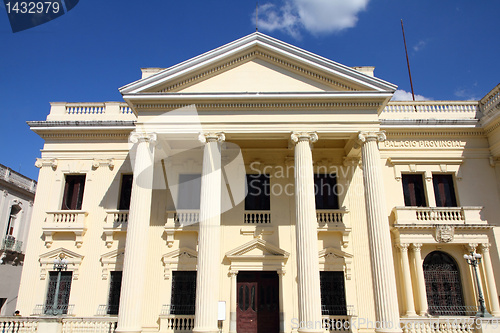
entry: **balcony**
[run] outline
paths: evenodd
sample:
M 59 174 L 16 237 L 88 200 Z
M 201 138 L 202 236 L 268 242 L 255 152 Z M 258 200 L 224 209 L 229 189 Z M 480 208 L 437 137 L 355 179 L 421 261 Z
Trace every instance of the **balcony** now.
M 126 232 L 128 224 L 129 214 L 129 210 L 106 210 L 106 220 L 105 224 L 103 228 L 104 232 L 106 245 L 109 249 L 111 247 L 114 241 L 114 237 L 115 233 Z
M 164 233 L 168 247 L 172 247 L 174 240 L 174 234 L 177 232 L 198 232 L 199 210 L 179 210 L 175 211 L 166 211 L 166 221 L 164 229 Z
M 49 322 L 52 327 L 55 323 L 58 327 L 58 331 L 64 333 L 81 332 L 104 333 L 114 333 L 117 325 L 117 317 L 92 317 L 82 318 L 60 317 L 22 317 L 17 316 L 13 317 L 0 317 L 0 332 L 5 333 L 26 333 L 43 332 L 48 328 L 45 324 L 42 330 L 42 325 Z
M 15 239 L 15 237 L 11 236 L 6 236 L 2 242 L 1 245 L 0 250 L 7 251 L 22 253 L 22 248 L 23 242 Z
M 160 315 L 160 332 L 192 332 L 194 325 L 194 314 L 171 314 L 171 312 L 175 312 L 173 308 L 169 305 L 163 305 Z M 194 308 L 191 307 L 186 309 L 185 313 L 194 313 Z
M 337 232 L 342 234 L 342 243 L 343 247 L 347 247 L 349 240 L 349 235 L 352 229 L 351 228 L 349 218 L 349 212 L 344 206 L 342 209 L 332 210 L 317 210 L 316 215 L 318 226 L 318 232 Z
M 481 218 L 481 211 L 483 207 L 395 207 L 393 210 L 395 220 L 394 221 L 394 225 L 435 225 L 439 224 L 448 225 L 487 225 L 487 221 Z
M 86 225 L 85 223 L 88 212 L 77 210 L 60 210 L 58 211 L 51 211 L 46 213 L 47 215 L 42 228 L 45 239 L 45 246 L 48 248 L 53 244 L 53 235 L 57 233 L 73 233 L 75 236 L 75 244 L 77 248 L 80 248 L 83 242 L 83 237 L 86 231 Z
M 74 306 L 73 304 L 65 305 L 59 305 L 55 307 L 51 305 L 37 304 L 34 309 L 33 311 L 33 315 L 38 316 L 42 315 L 57 316 L 63 315 L 66 316 L 72 316 L 73 314 Z
M 261 211 L 257 210 L 253 211 L 254 210 L 250 211 L 245 211 L 244 216 L 244 224 L 253 224 L 251 225 L 260 224 L 271 224 L 271 212 L 268 210 Z

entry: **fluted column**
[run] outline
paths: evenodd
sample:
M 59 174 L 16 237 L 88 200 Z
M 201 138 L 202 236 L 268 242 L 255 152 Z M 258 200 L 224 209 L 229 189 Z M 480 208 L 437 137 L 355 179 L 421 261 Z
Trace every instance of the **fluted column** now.
M 156 142 L 156 134 L 148 133 L 133 133 L 130 137 L 130 141 L 134 143 L 135 155 L 133 179 L 130 208 L 125 247 L 122 283 L 117 327 L 116 332 L 123 333 L 142 332 L 142 305 L 144 294 L 144 286 L 146 275 L 146 263 L 148 236 L 150 219 L 151 201 L 153 178 L 154 146 Z
M 232 333 L 236 333 L 237 325 L 237 275 L 238 271 L 231 271 L 230 270 L 229 275 L 231 279 L 230 300 L 230 315 L 229 332 Z
M 495 278 L 492 265 L 490 256 L 489 251 L 490 244 L 481 244 L 480 246 L 483 258 L 483 264 L 485 272 L 487 289 L 490 306 L 490 311 L 492 315 L 496 316 L 500 316 L 500 308 L 497 289 L 495 281 Z
M 220 253 L 220 233 L 221 211 L 221 162 L 220 143 L 225 140 L 224 134 L 219 133 L 200 134 L 200 140 L 205 143 L 203 159 L 203 167 L 201 184 L 200 213 L 198 244 L 197 283 L 196 293 L 195 322 L 193 332 L 218 332 L 218 310 L 219 288 Z
M 423 262 L 421 254 L 421 248 L 422 244 L 417 243 L 413 243 L 411 248 L 413 253 L 416 275 L 416 283 L 418 292 L 417 295 L 419 302 L 420 309 L 418 314 L 421 316 L 426 316 L 428 312 L 428 305 L 426 291 L 425 279 L 423 269 Z
M 279 276 L 279 306 L 280 326 L 280 333 L 284 333 L 286 330 L 286 321 L 284 309 L 284 299 L 284 295 L 285 291 L 283 281 L 284 283 L 284 280 L 285 270 L 282 269 L 277 272 Z
M 381 160 L 377 142 L 386 140 L 384 132 L 371 133 L 361 132 L 358 136 L 359 140 L 362 145 L 361 150 L 362 155 L 363 175 L 364 182 L 370 252 L 372 260 L 372 269 L 374 285 L 376 313 L 378 324 L 377 332 L 400 332 L 398 301 L 395 287 L 396 283 L 393 257 L 389 224 L 387 215 L 383 179 L 381 168 Z
M 300 332 L 323 332 L 321 325 L 322 316 L 321 309 L 320 284 L 318 256 L 317 220 L 316 216 L 314 186 L 313 163 L 311 147 L 311 143 L 316 142 L 318 137 L 316 133 L 293 133 L 291 137 L 292 141 L 295 142 L 295 188 L 296 210 L 296 234 L 298 281 L 299 320 L 302 325 L 298 330 Z
M 399 244 L 398 247 L 400 251 L 403 277 L 403 283 L 405 295 L 406 309 L 406 316 L 414 316 L 416 315 L 414 303 L 413 290 L 412 286 L 410 268 L 408 254 L 408 250 L 409 244 Z

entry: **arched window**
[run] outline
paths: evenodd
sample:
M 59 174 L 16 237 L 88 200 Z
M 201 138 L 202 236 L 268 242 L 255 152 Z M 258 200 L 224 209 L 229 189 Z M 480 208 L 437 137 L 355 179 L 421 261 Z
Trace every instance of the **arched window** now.
M 427 255 L 424 261 L 423 266 L 425 280 L 429 314 L 434 315 L 449 315 L 456 316 L 465 315 L 465 308 L 463 300 L 462 286 L 458 266 L 454 259 L 449 255 L 440 251 L 434 251 Z

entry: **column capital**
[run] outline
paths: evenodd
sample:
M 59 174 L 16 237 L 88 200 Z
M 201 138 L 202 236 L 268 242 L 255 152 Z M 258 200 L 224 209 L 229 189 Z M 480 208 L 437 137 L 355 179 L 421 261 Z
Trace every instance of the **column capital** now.
M 157 142 L 157 134 L 155 133 L 135 132 L 134 132 L 130 134 L 129 139 L 131 143 L 140 143 L 145 142 L 149 143 L 154 146 Z
M 422 244 L 420 243 L 413 243 L 411 248 L 413 252 L 420 252 L 421 250 Z
M 210 132 L 206 133 L 200 133 L 198 138 L 200 142 L 204 143 L 215 142 L 224 142 L 225 140 L 225 134 L 222 132 Z
M 232 277 L 237 275 L 239 271 L 235 270 L 231 270 L 228 272 L 228 276 Z
M 489 252 L 489 247 L 490 249 L 491 244 L 487 243 L 482 243 L 481 242 L 480 247 L 482 253 Z
M 366 132 L 362 131 L 358 133 L 358 145 L 362 145 L 367 142 L 374 141 L 378 142 L 382 142 L 386 140 L 386 136 L 385 131 L 375 132 Z
M 476 247 L 477 249 L 478 245 L 477 243 L 471 243 L 464 245 L 464 246 L 466 250 L 466 251 L 471 252 L 476 252 Z
M 405 243 L 399 243 L 401 244 L 397 244 L 396 247 L 402 252 L 407 252 L 410 245 L 411 244 Z
M 292 142 L 296 144 L 297 143 L 304 141 L 308 141 L 309 143 L 313 143 L 317 141 L 318 141 L 318 136 L 316 132 L 292 132 L 291 137 Z

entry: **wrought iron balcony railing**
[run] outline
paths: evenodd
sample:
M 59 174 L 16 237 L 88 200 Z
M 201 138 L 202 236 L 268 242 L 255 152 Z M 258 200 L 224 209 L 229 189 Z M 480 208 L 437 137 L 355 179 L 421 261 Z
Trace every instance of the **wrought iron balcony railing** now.
M 74 305 L 75 304 L 63 305 L 58 305 L 56 306 L 52 305 L 38 304 L 33 311 L 33 315 L 46 315 L 50 316 L 73 315 Z
M 97 311 L 97 316 L 118 315 L 119 305 L 99 305 Z
M 429 306 L 428 313 L 433 316 L 476 316 L 479 310 L 479 306 Z
M 0 250 L 10 251 L 15 252 L 22 253 L 22 248 L 23 242 L 15 239 L 15 238 L 11 236 L 7 236 L 3 239 Z
M 321 307 L 322 309 L 322 314 L 325 316 L 354 316 L 354 306 L 352 305 L 323 305 L 323 303 Z
M 193 305 L 177 305 L 174 304 L 170 305 L 163 305 L 162 307 L 161 314 L 159 314 L 163 316 L 168 315 L 194 315 L 195 313 L 195 306 Z

